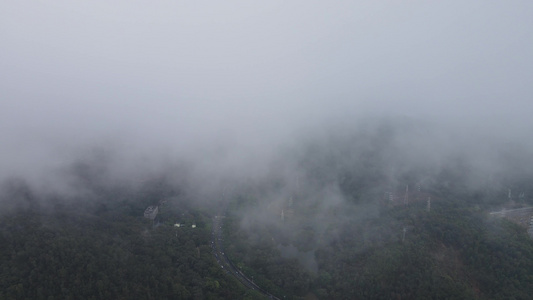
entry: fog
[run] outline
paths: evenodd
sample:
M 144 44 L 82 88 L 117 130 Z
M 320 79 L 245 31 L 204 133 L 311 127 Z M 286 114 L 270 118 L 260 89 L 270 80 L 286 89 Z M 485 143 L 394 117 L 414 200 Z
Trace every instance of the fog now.
M 461 157 L 471 165 L 477 175 L 510 168 L 502 157 L 529 159 L 532 148 L 527 138 L 533 127 L 530 114 L 533 109 L 533 58 L 533 4 L 528 1 L 447 1 L 443 2 L 343 1 L 267 1 L 259 3 L 244 1 L 111 1 L 4 1 L 0 6 L 0 181 L 19 177 L 38 190 L 73 193 L 79 188 L 74 171 L 80 162 L 88 164 L 102 183 L 137 182 L 158 174 L 187 173 L 187 184 L 199 190 L 220 191 L 231 179 L 241 182 L 268 177 L 288 178 L 284 186 L 294 186 L 295 174 L 305 173 L 300 155 L 311 144 L 326 144 L 380 133 L 383 128 L 393 128 L 388 142 L 379 145 L 388 149 L 390 182 L 413 167 L 434 175 L 452 157 Z M 359 146 L 367 150 L 376 145 L 365 141 Z M 531 160 L 518 164 L 526 172 Z

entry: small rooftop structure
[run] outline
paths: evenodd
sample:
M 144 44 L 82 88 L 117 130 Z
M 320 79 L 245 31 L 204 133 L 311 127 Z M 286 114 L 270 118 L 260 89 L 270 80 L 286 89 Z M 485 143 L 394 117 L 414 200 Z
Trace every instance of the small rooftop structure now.
M 158 213 L 158 206 L 148 206 L 144 212 L 144 217 L 149 219 L 154 220 Z

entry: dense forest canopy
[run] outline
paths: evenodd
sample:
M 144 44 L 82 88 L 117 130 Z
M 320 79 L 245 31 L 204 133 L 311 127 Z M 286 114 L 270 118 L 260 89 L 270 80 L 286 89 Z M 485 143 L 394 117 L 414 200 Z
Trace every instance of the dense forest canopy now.
M 494 299 L 528 299 L 532 295 L 531 252 L 533 189 L 532 86 L 533 70 L 533 1 L 310 1 L 306 0 L 160 1 L 0 1 L 0 299 Z
M 412 155 L 414 144 L 403 145 L 403 134 L 417 135 L 421 127 L 408 123 L 384 124 L 357 131 L 331 131 L 318 138 L 302 140 L 299 147 L 290 146 L 277 157 L 265 175 L 238 180 L 230 177 L 207 183 L 205 188 L 198 181 L 193 166 L 184 164 L 171 166 L 163 173 L 153 173 L 133 180 L 114 178 L 109 169 L 113 157 L 98 151 L 61 172 L 68 175 L 70 187 L 67 193 L 43 191 L 22 179 L 11 179 L 2 184 L 1 249 L 1 298 L 12 299 L 262 299 L 264 295 L 245 286 L 223 268 L 213 247 L 212 218 L 222 215 L 223 249 L 234 266 L 263 290 L 276 297 L 295 299 L 407 299 L 445 298 L 450 299 L 527 299 L 533 288 L 529 271 L 533 266 L 533 241 L 527 234 L 528 221 L 490 216 L 489 212 L 505 208 L 509 210 L 532 205 L 531 175 L 526 167 L 515 162 L 522 158 L 504 148 L 480 154 L 497 160 L 482 168 L 459 152 L 443 158 L 429 152 L 420 157 Z M 159 212 L 155 220 L 143 218 L 143 210 L 150 205 L 158 206 Z

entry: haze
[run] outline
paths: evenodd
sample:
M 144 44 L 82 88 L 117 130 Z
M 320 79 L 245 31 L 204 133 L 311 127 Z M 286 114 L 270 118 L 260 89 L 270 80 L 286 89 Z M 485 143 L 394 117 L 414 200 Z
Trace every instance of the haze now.
M 0 5 L 0 178 L 21 177 L 36 183 L 49 182 L 52 173 L 100 148 L 112 157 L 109 167 L 117 177 L 155 171 L 183 161 L 194 165 L 199 177 L 214 173 L 218 176 L 259 176 L 268 172 L 282 149 L 289 148 L 308 137 L 336 130 L 356 129 L 369 120 L 411 120 L 425 129 L 408 135 L 409 141 L 401 140 L 401 149 L 412 151 L 409 155 L 439 161 L 433 154 L 428 157 L 424 153 L 439 153 L 438 158 L 458 150 L 476 158 L 481 166 L 491 160 L 492 155 L 478 155 L 480 150 L 491 143 L 518 144 L 519 152 L 530 153 L 530 143 L 525 140 L 532 128 L 533 94 L 533 4 L 529 1 L 278 1 L 250 2 L 246 1 L 3 1 Z

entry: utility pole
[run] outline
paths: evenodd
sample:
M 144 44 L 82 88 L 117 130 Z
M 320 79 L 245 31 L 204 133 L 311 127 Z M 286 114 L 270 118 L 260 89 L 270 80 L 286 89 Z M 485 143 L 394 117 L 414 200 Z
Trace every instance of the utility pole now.
M 428 197 L 427 206 L 427 212 L 430 212 L 431 206 L 431 197 Z
M 405 239 L 405 236 L 407 229 L 406 227 L 403 228 L 402 243 L 403 243 Z
M 409 192 L 408 187 L 408 185 L 406 185 L 406 191 L 404 200 L 404 204 L 407 205 L 408 205 L 408 190 Z

